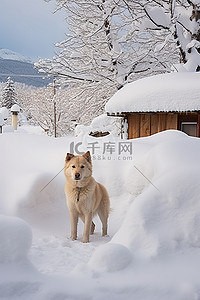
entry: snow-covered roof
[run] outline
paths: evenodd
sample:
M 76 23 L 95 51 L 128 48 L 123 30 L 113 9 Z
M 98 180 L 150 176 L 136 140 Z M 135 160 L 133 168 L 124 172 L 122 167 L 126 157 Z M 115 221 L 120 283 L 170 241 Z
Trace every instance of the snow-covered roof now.
M 181 73 L 170 73 L 157 75 L 141 79 L 127 84 L 115 94 L 111 98 L 106 105 L 105 109 L 107 113 L 139 112 L 152 112 L 189 111 L 193 111 L 200 110 L 200 73 L 185 72 Z

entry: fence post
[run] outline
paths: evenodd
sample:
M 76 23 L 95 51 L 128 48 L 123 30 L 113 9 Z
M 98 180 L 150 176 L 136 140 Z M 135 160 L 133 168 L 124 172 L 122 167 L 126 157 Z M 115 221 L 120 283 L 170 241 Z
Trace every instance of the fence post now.
M 12 125 L 15 131 L 16 129 L 17 131 L 18 114 L 20 111 L 20 107 L 16 104 L 15 104 L 11 107 L 12 117 Z

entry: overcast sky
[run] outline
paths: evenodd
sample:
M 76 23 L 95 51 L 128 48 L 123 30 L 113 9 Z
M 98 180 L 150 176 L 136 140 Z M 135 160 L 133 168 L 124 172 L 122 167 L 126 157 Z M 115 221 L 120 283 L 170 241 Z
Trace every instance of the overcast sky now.
M 66 14 L 59 12 L 53 14 L 55 7 L 55 3 L 52 1 L 47 3 L 43 0 L 0 0 L 0 48 L 9 49 L 35 60 L 40 57 L 45 58 L 53 57 L 55 48 L 54 44 L 65 39 L 65 34 L 68 29 L 64 20 Z

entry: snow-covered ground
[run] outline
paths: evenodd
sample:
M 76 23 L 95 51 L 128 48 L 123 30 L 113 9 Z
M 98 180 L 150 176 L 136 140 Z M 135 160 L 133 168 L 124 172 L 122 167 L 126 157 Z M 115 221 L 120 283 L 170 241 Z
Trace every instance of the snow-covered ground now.
M 200 189 L 199 181 L 200 175 L 199 155 L 200 151 L 200 139 L 191 137 L 177 131 L 166 131 L 150 137 L 137 139 L 131 141 L 123 141 L 126 148 L 122 147 L 121 141 L 111 136 L 96 139 L 86 136 L 76 138 L 71 136 L 55 139 L 42 134 L 36 134 L 27 127 L 20 131 L 3 133 L 0 137 L 0 214 L 0 299 L 41 300 L 89 299 L 100 300 L 104 299 L 179 300 L 200 300 L 200 279 L 199 275 L 200 263 L 200 203 L 199 199 Z M 102 238 L 100 224 L 96 217 L 97 229 L 89 244 L 83 244 L 81 240 L 83 227 L 80 221 L 78 240 L 73 242 L 68 238 L 70 230 L 69 216 L 65 201 L 64 188 L 65 179 L 62 170 L 66 153 L 75 148 L 79 151 L 86 151 L 94 145 L 100 147 L 93 150 L 93 166 L 95 179 L 105 185 L 110 195 L 112 211 L 109 220 L 109 236 Z M 50 184 L 43 188 L 57 173 L 58 175 Z M 111 146 L 105 147 L 109 141 Z M 102 149 L 108 153 L 102 154 Z M 132 154 L 127 151 L 132 150 Z

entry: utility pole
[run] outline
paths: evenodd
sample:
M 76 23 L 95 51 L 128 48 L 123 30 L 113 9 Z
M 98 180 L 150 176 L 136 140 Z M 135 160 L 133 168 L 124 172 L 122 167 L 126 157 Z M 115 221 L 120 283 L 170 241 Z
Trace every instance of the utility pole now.
M 55 98 L 56 92 L 56 88 L 55 86 L 56 80 L 54 76 L 53 81 L 53 106 L 54 122 L 54 137 L 58 136 L 57 135 L 57 127 L 56 122 L 57 124 L 57 119 L 56 104 L 56 96 Z

